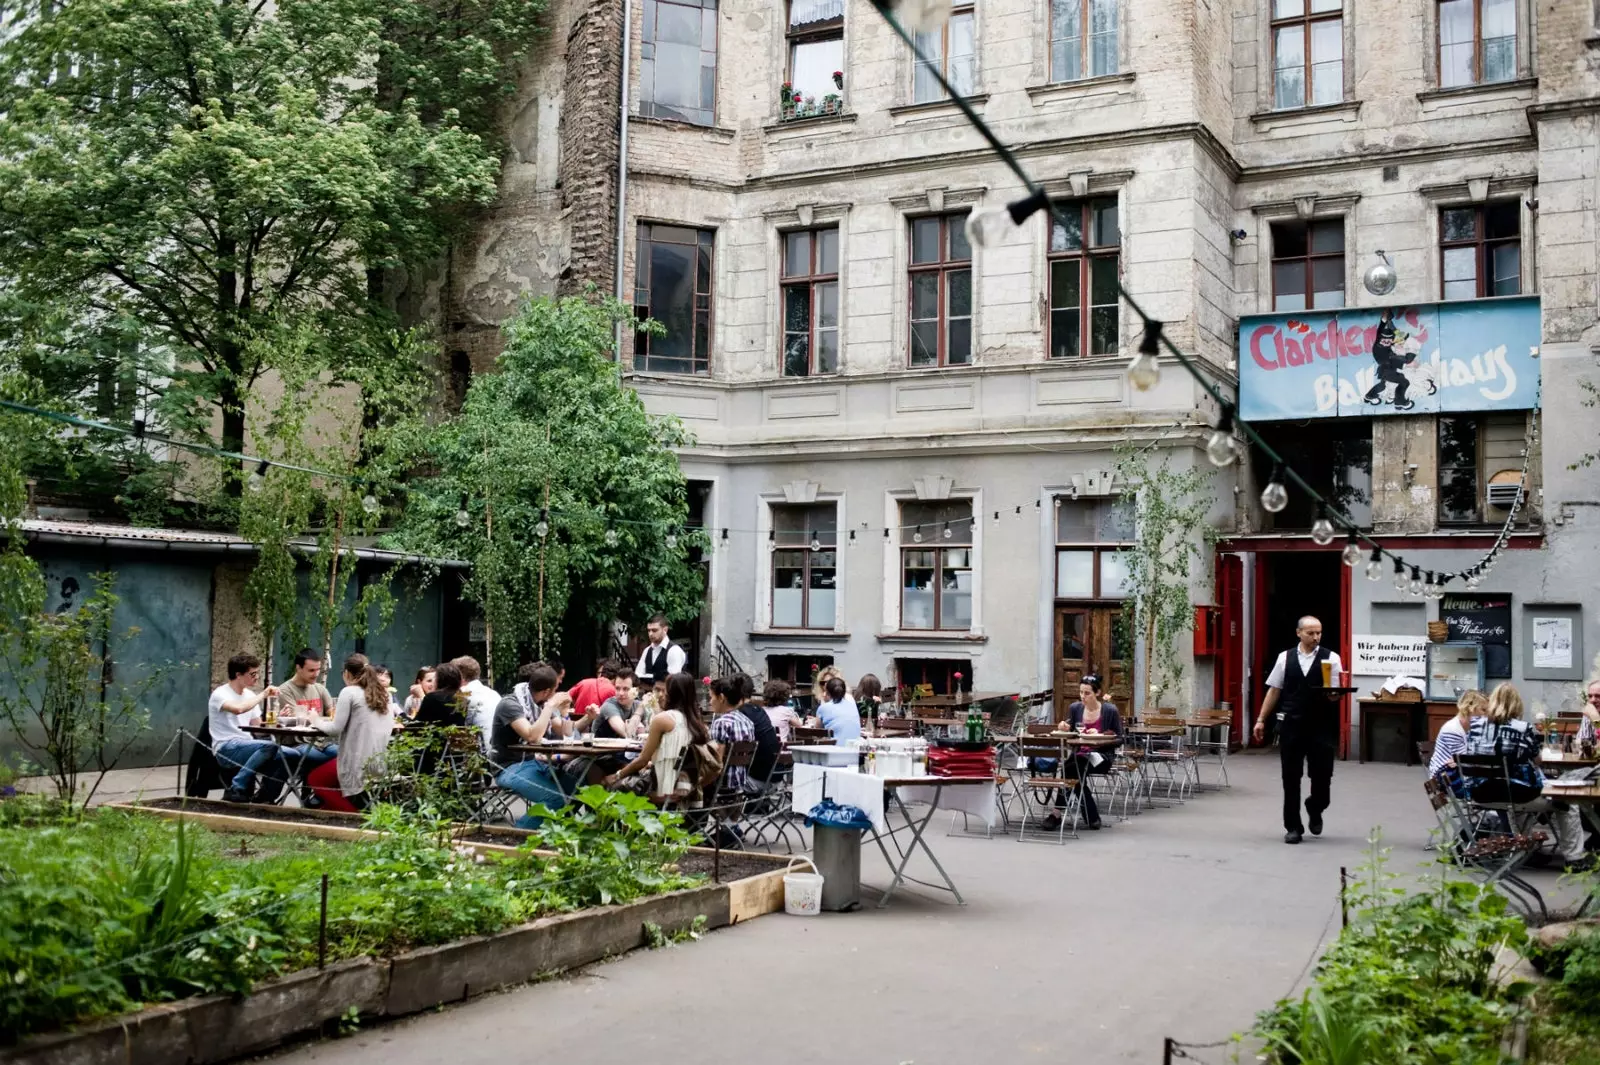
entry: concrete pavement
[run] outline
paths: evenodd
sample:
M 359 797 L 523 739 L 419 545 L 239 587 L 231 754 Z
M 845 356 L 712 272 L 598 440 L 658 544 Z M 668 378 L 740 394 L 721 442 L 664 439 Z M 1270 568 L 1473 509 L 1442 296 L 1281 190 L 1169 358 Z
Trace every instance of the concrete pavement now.
M 448 1061 L 452 1065 L 496 1065 L 533 1058 L 574 1063 L 692 1062 L 698 1065 L 840 1062 L 927 1065 L 978 1061 L 1159 1062 L 1164 1035 L 1193 1043 L 1219 1040 L 1248 1026 L 1256 1012 L 1297 987 L 1324 937 L 1337 931 L 1339 868 L 1361 864 L 1368 830 L 1381 824 L 1393 872 L 1410 873 L 1432 857 L 1422 849 L 1433 821 L 1416 767 L 1338 764 L 1326 834 L 1295 847 L 1282 843 L 1276 758 L 1247 755 L 1230 760 L 1233 789 L 1199 796 L 1182 807 L 1152 810 L 1061 846 L 943 835 L 947 817 L 936 818 L 933 846 L 969 902 L 957 908 L 944 896 L 897 894 L 888 909 L 804 919 L 777 914 L 673 948 L 639 952 L 559 980 L 509 991 L 342 1039 L 304 1045 L 271 1059 L 283 1065 L 391 1065 L 396 1061 Z M 863 855 L 863 880 L 886 885 L 884 865 L 874 849 Z M 1548 897 L 1556 893 L 1553 874 L 1535 874 Z M 1221 1062 L 1224 1050 L 1197 1051 L 1200 1060 Z

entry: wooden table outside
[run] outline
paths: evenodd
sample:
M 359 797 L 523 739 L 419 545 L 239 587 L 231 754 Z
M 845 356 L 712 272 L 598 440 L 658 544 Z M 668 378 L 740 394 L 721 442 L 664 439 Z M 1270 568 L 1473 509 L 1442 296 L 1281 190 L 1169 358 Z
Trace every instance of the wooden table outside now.
M 601 740 L 587 742 L 566 740 L 556 743 L 541 742 L 512 744 L 509 749 L 520 753 L 526 757 L 541 758 L 552 763 L 563 757 L 572 759 L 575 763 L 586 758 L 595 759 L 613 756 L 631 757 L 643 750 L 643 742 L 618 738 L 614 740 Z M 566 801 L 570 803 L 575 793 L 569 795 L 564 787 L 562 774 L 552 770 L 550 775 L 557 789 L 561 791 Z
M 1542 751 L 1539 757 L 1539 764 L 1544 768 L 1562 771 L 1592 767 L 1600 764 L 1600 756 L 1585 758 L 1580 754 L 1572 752 L 1558 752 Z
M 258 738 L 270 740 L 282 747 L 297 747 L 303 744 L 314 744 L 320 741 L 332 739 L 329 735 L 316 728 L 305 726 L 282 726 L 248 725 L 242 727 L 245 732 Z M 291 767 L 288 759 L 284 759 L 286 778 L 282 795 L 286 796 L 292 792 L 298 795 L 305 785 L 305 757 L 295 759 Z
M 939 800 L 946 787 L 995 787 L 993 776 L 947 776 L 925 775 L 916 777 L 899 777 L 881 778 L 885 793 L 906 821 L 905 828 L 893 828 L 883 834 L 872 828 L 872 836 L 895 877 L 878 902 L 877 908 L 885 908 L 896 889 L 907 880 L 937 890 L 945 890 L 952 894 L 959 905 L 965 905 L 965 901 L 926 841 L 925 832 L 927 826 L 940 807 Z M 906 876 L 905 871 L 912 855 L 919 845 L 944 880 L 944 887 Z M 932 788 L 933 793 L 926 815 L 919 821 L 913 819 L 901 795 L 901 789 Z M 897 866 L 884 843 L 884 835 L 893 841 L 900 860 Z M 898 834 L 908 828 L 911 834 L 909 844 L 902 849 Z
M 1158 725 L 1142 724 L 1129 725 L 1125 730 L 1127 734 L 1132 736 L 1163 737 L 1177 736 L 1186 732 L 1189 726 L 1185 724 L 1162 724 Z
M 1568 803 L 1578 808 L 1583 819 L 1593 831 L 1600 832 L 1600 782 L 1591 781 L 1582 787 L 1564 786 L 1547 782 L 1542 792 L 1543 798 Z

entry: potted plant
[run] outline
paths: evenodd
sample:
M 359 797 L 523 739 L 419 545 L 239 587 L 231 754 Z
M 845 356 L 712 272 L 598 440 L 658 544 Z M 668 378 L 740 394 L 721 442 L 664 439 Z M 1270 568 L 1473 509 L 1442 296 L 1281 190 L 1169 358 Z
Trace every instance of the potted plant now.
M 842 71 L 837 70 L 832 73 L 832 79 L 837 88 L 842 91 L 844 84 L 844 75 Z
M 789 119 L 794 117 L 796 109 L 796 100 L 791 83 L 786 81 L 781 86 L 780 91 L 781 109 L 783 118 Z
M 803 116 L 812 116 L 819 113 L 815 96 L 809 95 L 804 97 L 802 106 L 799 110 L 799 114 Z
M 823 103 L 823 112 L 830 115 L 838 113 L 841 109 L 841 97 L 836 93 L 829 93 L 824 96 Z

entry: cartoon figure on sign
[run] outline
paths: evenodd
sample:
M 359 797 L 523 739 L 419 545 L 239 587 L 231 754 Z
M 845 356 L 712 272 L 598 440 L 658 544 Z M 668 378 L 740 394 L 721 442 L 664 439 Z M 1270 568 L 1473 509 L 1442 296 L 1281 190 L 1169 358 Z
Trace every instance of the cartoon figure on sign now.
M 1412 383 L 1402 369 L 1417 356 L 1414 349 L 1408 355 L 1396 350 L 1396 343 L 1403 344 L 1410 339 L 1409 334 L 1395 330 L 1392 309 L 1385 308 L 1381 313 L 1374 340 L 1372 353 L 1377 369 L 1377 381 L 1364 397 L 1367 404 L 1382 405 L 1387 383 L 1396 385 L 1391 404 L 1398 410 L 1409 410 L 1415 405 L 1406 395 Z
M 1435 364 L 1417 359 L 1421 352 L 1422 340 L 1417 334 L 1396 333 L 1399 338 L 1394 345 L 1395 355 L 1402 360 L 1401 371 L 1407 379 L 1412 389 L 1420 390 L 1425 389 L 1427 395 L 1434 395 L 1438 390 L 1438 383 L 1435 376 Z

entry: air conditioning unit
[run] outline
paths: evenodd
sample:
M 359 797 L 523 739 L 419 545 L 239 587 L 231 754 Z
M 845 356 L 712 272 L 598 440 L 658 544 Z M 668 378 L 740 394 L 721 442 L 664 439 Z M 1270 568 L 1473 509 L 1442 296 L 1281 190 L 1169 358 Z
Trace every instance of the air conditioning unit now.
M 1514 470 L 1505 470 L 1494 475 L 1486 487 L 1486 502 L 1489 507 L 1508 510 L 1516 503 L 1522 487 L 1522 481 L 1520 473 Z

